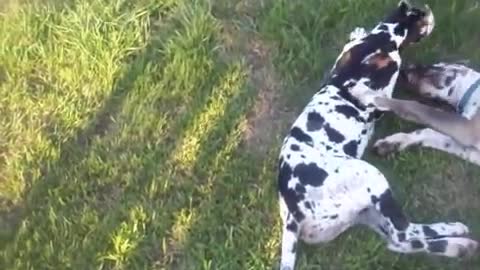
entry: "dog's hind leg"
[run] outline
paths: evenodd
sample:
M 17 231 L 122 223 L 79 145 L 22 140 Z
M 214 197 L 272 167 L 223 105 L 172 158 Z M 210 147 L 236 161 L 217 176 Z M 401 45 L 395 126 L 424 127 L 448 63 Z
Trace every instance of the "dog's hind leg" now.
M 459 222 L 451 223 L 417 224 L 409 221 L 398 203 L 394 198 L 392 193 L 384 176 L 375 168 L 365 162 L 362 171 L 364 175 L 370 202 L 369 206 L 359 213 L 358 219 L 358 223 L 367 225 L 381 235 L 387 241 L 389 249 L 396 252 L 407 253 L 416 253 L 421 252 L 450 257 L 460 257 L 472 255 L 478 246 L 477 242 L 464 236 L 469 233 L 468 227 Z M 364 197 L 364 191 L 357 191 L 356 197 Z M 355 169 L 352 165 L 350 168 Z
M 472 147 L 467 147 L 463 146 L 451 138 L 443 134 L 431 129 L 423 129 L 408 133 L 397 133 L 377 141 L 374 145 L 375 150 L 378 154 L 383 156 L 403 150 L 408 147 L 414 145 L 419 145 L 453 154 L 459 157 L 475 164 L 480 165 L 480 150 Z
M 375 231 L 387 241 L 389 250 L 401 253 L 419 253 L 421 252 L 450 257 L 460 257 L 472 255 L 478 246 L 477 242 L 464 236 L 469 233 L 469 228 L 460 222 L 448 223 L 418 224 L 409 222 L 405 229 L 399 230 L 386 215 L 377 209 L 372 207 L 362 213 L 361 219 L 360 223 L 364 224 Z
M 299 229 L 300 231 L 299 225 L 294 218 L 292 214 L 289 213 L 282 217 L 283 221 L 283 226 L 281 248 L 281 255 L 280 270 L 293 270 L 295 265 L 296 255 L 296 249 L 298 241 Z

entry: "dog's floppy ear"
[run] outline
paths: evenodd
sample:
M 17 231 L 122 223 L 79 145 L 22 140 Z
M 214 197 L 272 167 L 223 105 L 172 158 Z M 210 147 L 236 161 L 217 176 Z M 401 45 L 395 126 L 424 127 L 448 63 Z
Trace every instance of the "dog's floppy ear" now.
M 399 7 L 406 10 L 412 7 L 413 6 L 409 0 L 402 0 L 398 3 L 398 7 Z

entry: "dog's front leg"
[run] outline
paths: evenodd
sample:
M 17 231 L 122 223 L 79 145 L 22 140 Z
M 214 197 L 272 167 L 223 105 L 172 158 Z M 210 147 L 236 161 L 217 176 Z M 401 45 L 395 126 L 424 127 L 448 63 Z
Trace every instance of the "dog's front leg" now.
M 470 120 L 455 112 L 444 111 L 433 107 L 422 104 L 416 101 L 409 100 L 389 99 L 390 98 L 376 97 L 374 101 L 375 106 L 388 109 L 400 117 L 406 120 L 425 125 L 450 137 L 451 137 L 463 146 L 468 147 L 475 147 L 480 144 L 479 138 L 480 134 L 480 128 L 475 128 L 475 119 Z
M 413 145 L 419 145 L 450 153 L 475 164 L 480 165 L 480 152 L 477 148 L 463 146 L 450 137 L 431 129 L 423 129 L 408 133 L 397 133 L 377 141 L 374 146 L 376 152 L 381 155 L 386 155 L 403 150 Z
M 373 106 L 377 109 L 383 111 L 390 111 L 394 113 L 398 116 L 406 120 L 425 125 L 454 139 L 463 146 L 468 147 L 475 147 L 480 150 L 480 113 L 477 113 L 471 121 L 458 113 L 445 111 L 429 106 L 420 103 L 412 100 L 405 100 L 389 98 L 359 83 L 350 90 L 351 94 L 355 96 L 358 100 L 366 106 Z

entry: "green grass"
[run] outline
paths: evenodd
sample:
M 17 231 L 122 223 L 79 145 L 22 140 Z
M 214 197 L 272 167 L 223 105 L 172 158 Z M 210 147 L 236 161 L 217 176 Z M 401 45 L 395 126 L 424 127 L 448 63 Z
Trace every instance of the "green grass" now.
M 151 0 L 19 1 L 11 0 L 0 3 L 0 212 L 0 269 L 273 269 L 279 264 L 280 225 L 275 185 L 276 159 L 282 138 L 295 115 L 314 92 L 314 85 L 330 67 L 354 26 L 372 26 L 396 1 L 361 0 L 316 1 L 188 0 Z M 386 161 L 369 154 L 368 159 L 386 174 L 409 215 L 417 221 L 460 220 L 470 225 L 476 235 L 480 235 L 480 169 L 459 159 L 427 149 L 413 149 Z M 407 256 L 390 253 L 376 235 L 357 227 L 326 246 L 300 246 L 298 269 L 352 270 L 369 269 L 479 269 L 480 260 L 457 261 L 421 255 Z M 407 60 L 469 59 L 475 64 L 480 63 L 478 26 L 480 13 L 475 0 L 442 1 L 429 1 L 436 15 L 437 27 L 430 39 L 407 51 Z M 413 129 L 412 125 L 388 115 L 380 121 L 377 138 L 401 129 Z

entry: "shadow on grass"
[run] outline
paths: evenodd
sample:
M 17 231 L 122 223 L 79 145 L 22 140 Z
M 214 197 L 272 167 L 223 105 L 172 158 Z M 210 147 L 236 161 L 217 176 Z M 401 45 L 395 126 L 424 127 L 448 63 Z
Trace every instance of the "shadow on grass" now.
M 59 158 L 53 164 L 49 159 L 39 163 L 44 164 L 41 168 L 41 175 L 35 183 L 30 183 L 28 190 L 25 191 L 25 206 L 19 205 L 11 210 L 16 213 L 24 212 L 18 216 L 28 216 L 29 213 L 48 207 L 48 202 L 41 198 L 61 183 L 68 180 L 57 174 L 57 169 L 61 168 L 61 171 L 68 172 L 88 155 L 94 139 L 98 139 L 108 133 L 113 125 L 114 118 L 119 113 L 128 94 L 134 85 L 138 76 L 142 73 L 147 65 L 154 57 L 156 48 L 154 44 L 150 44 L 139 54 L 134 56 L 129 67 L 115 85 L 114 89 L 96 114 L 94 118 L 90 120 L 86 128 L 79 131 L 67 141 L 59 146 L 60 152 Z M 9 244 L 6 238 L 2 243 L 2 247 Z M 12 232 L 10 242 L 15 238 L 16 232 Z M 19 219 L 14 223 L 18 225 L 22 223 Z
M 1 265 L 6 264 L 2 269 L 12 269 L 7 266 L 19 265 L 18 259 L 23 260 L 20 264 L 39 267 L 43 264 L 48 265 L 62 265 L 61 250 L 57 250 L 58 256 L 45 257 L 33 248 L 35 254 L 28 254 L 24 253 L 32 252 L 28 237 L 37 237 L 35 241 L 39 244 L 38 238 L 43 238 L 38 234 L 37 227 L 53 225 L 55 219 L 69 219 L 68 204 L 62 201 L 61 194 L 58 201 L 52 203 L 48 198 L 53 192 L 54 194 L 61 185 L 68 185 L 69 177 L 73 174 L 77 173 L 78 167 L 92 152 L 92 145 L 114 132 L 115 120 L 124 107 L 127 97 L 136 84 L 138 79 L 145 71 L 148 66 L 153 64 L 160 55 L 161 41 L 153 40 L 138 53 L 130 56 L 128 61 L 128 68 L 124 71 L 122 76 L 115 84 L 114 89 L 85 129 L 79 130 L 67 141 L 58 147 L 60 155 L 56 161 L 45 160 L 41 163 L 41 174 L 35 182 L 31 184 L 25 192 L 25 199 L 23 203 L 12 207 L 8 213 L 0 213 L 2 218 L 9 221 L 8 234 L 2 234 L 1 249 L 5 251 Z M 53 253 L 55 248 L 55 241 L 62 239 L 51 239 L 47 238 L 41 244 L 50 244 Z M 65 259 L 76 264 L 75 259 L 82 258 L 82 254 L 68 254 L 72 257 Z M 74 191 L 78 188 L 78 192 L 83 192 L 81 186 L 73 184 L 68 188 Z M 38 264 L 33 261 L 27 261 L 37 256 L 37 262 L 43 262 Z M 89 263 L 94 264 L 96 261 L 94 257 Z M 16 256 L 21 254 L 25 257 L 21 258 Z M 74 234 L 79 232 L 65 232 Z M 167 38 L 162 37 L 162 42 Z M 65 237 L 66 241 L 72 240 Z M 18 233 L 22 230 L 23 235 Z M 88 242 L 83 245 L 88 246 Z
M 147 142 L 122 137 L 119 132 L 122 124 L 133 125 L 136 123 L 117 121 L 140 77 L 160 56 L 159 43 L 153 42 L 131 59 L 127 69 L 102 107 L 86 128 L 78 131 L 74 137 L 60 146 L 60 155 L 57 161 L 44 161 L 41 175 L 26 193 L 25 206 L 16 230 L 1 245 L 7 249 L 5 256 L 5 269 L 15 267 L 59 267 L 83 269 L 119 267 L 128 265 L 128 269 L 174 263 L 165 260 L 169 247 L 163 248 L 163 242 L 176 239 L 172 233 L 182 212 L 195 211 L 199 213 L 194 225 L 208 226 L 208 220 L 202 210 L 214 211 L 222 209 L 221 200 L 230 200 L 221 195 L 244 196 L 237 192 L 238 176 L 256 179 L 261 171 L 249 168 L 253 164 L 243 155 L 239 162 L 231 160 L 239 150 L 243 122 L 247 113 L 252 107 L 252 89 L 247 89 L 241 79 L 233 83 L 228 75 L 229 65 L 215 62 L 210 79 L 205 77 L 205 83 L 198 83 L 199 89 L 188 100 L 194 102 L 195 106 L 187 102 L 181 105 L 190 112 L 170 119 L 161 138 L 146 137 Z M 128 168 L 124 173 L 130 175 L 133 180 L 126 182 L 99 184 L 101 177 L 111 177 L 112 171 L 90 171 L 89 160 L 98 156 L 99 162 L 115 162 L 124 155 L 132 159 L 145 156 L 135 168 Z M 234 94 L 217 97 L 225 105 L 214 119 L 208 119 L 209 113 L 205 115 L 209 127 L 198 139 L 187 131 L 197 131 L 194 127 L 213 102 L 210 98 L 215 87 L 220 88 L 239 87 Z M 192 160 L 186 166 L 175 156 L 194 139 L 199 141 Z M 117 139 L 123 142 L 109 153 L 109 143 Z M 193 229 L 184 232 L 193 235 L 186 238 L 195 239 L 201 231 Z M 104 192 L 110 193 L 111 199 L 108 203 L 103 199 Z M 124 249 L 122 244 L 117 245 L 117 235 L 119 240 L 131 245 Z M 239 216 L 234 214 L 230 220 L 232 227 Z M 218 181 L 231 179 L 232 183 L 222 183 Z M 245 173 L 236 174 L 238 169 L 245 169 Z M 128 152 L 134 146 L 135 152 Z M 197 262 L 204 259 L 196 257 Z M 239 64 L 240 74 L 243 67 Z M 96 151 L 103 147 L 105 151 Z M 123 176 L 114 174 L 114 178 Z

